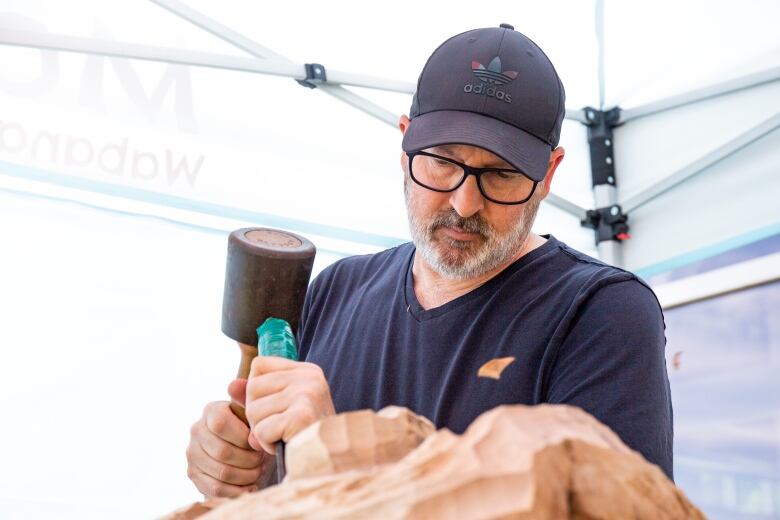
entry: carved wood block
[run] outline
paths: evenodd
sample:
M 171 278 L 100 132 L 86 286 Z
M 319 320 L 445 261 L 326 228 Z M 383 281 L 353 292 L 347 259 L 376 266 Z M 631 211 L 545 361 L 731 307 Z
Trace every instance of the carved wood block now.
M 705 518 L 660 470 L 624 445 L 614 432 L 580 409 L 563 405 L 501 406 L 478 417 L 462 436 L 443 429 L 430 434 L 415 448 L 415 439 L 424 437 L 427 430 L 424 419 L 417 425 L 409 413 L 394 409 L 382 415 L 364 411 L 347 413 L 329 426 L 314 424 L 298 442 L 288 443 L 288 466 L 294 459 L 297 473 L 277 486 L 227 501 L 198 518 L 202 520 L 256 518 L 422 519 L 435 518 L 483 519 L 502 518 L 535 519 L 667 519 Z M 408 441 L 390 442 L 385 434 L 395 430 Z M 397 426 L 386 424 L 390 412 Z M 354 448 L 356 455 L 347 454 Z

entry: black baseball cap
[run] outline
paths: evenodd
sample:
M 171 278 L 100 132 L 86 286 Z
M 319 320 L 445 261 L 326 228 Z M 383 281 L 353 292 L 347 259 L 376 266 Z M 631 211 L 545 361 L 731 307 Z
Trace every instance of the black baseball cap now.
M 420 75 L 410 111 L 411 122 L 403 138 L 402 149 L 408 152 L 446 144 L 463 144 L 476 146 L 490 151 L 538 182 L 545 177 L 551 150 L 558 145 L 565 108 L 565 92 L 559 77 L 548 57 L 535 43 L 507 23 L 497 28 L 476 29 L 453 36 L 438 47 L 429 58 Z

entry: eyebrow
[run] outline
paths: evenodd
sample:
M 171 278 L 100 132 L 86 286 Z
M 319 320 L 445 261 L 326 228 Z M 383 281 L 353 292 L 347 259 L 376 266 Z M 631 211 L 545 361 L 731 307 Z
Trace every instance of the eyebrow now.
M 497 168 L 506 169 L 516 170 L 516 168 L 507 162 L 502 160 L 497 161 L 499 162 L 490 162 L 484 167 L 493 167 Z M 455 155 L 455 145 L 443 144 L 445 145 L 441 145 L 433 147 L 432 150 L 447 153 L 451 155 Z M 459 159 L 461 158 L 455 157 Z

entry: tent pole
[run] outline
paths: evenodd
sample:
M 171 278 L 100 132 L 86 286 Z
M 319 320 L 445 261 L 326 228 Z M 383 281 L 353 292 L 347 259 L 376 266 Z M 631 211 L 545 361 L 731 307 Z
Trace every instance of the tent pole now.
M 176 0 L 149 0 L 187 21 L 203 29 L 225 41 L 257 57 L 271 56 L 277 59 L 290 61 L 285 57 L 263 46 Z M 334 83 L 330 88 L 320 90 L 330 95 L 393 126 L 397 125 L 397 118 L 390 120 L 386 117 L 387 111 L 380 106 Z M 328 77 L 332 80 L 333 72 L 328 71 Z M 405 92 L 414 93 L 414 88 L 413 84 L 410 90 Z M 303 79 L 308 79 L 305 75 Z
M 550 192 L 544 200 L 544 202 L 553 206 L 575 217 L 580 221 L 586 218 L 586 209 L 560 196 Z
M 192 8 L 185 4 L 174 0 L 150 0 L 151 2 L 220 39 L 256 57 L 263 58 L 275 58 L 284 61 L 289 61 L 284 57 L 267 48 Z
M 622 264 L 621 242 L 629 238 L 627 221 L 628 217 L 617 203 L 617 178 L 614 161 L 614 141 L 613 128 L 619 124 L 620 108 L 603 111 L 587 106 L 584 110 L 588 134 L 590 152 L 592 181 L 595 209 L 586 211 L 586 217 L 580 221 L 583 226 L 593 229 L 600 258 L 605 262 L 618 266 Z
M 263 58 L 272 58 L 283 62 L 292 63 L 289 59 L 250 39 L 209 17 L 176 0 L 149 0 L 153 3 L 167 10 L 173 14 L 208 32 L 218 38 L 256 57 Z M 374 77 L 340 71 L 328 70 L 328 79 L 330 83 L 365 87 L 395 92 L 413 94 L 415 89 L 415 83 Z
M 172 48 L 159 47 L 90 38 L 15 30 L 4 30 L 0 34 L 0 44 L 79 53 L 140 60 L 258 73 L 302 79 L 306 78 L 305 66 L 275 57 L 268 59 L 260 59 L 249 57 L 224 55 Z M 413 83 L 329 70 L 328 81 L 334 84 L 340 84 L 412 94 L 414 90 Z
M 702 157 L 696 159 L 686 166 L 658 182 L 625 200 L 623 206 L 626 212 L 630 212 L 647 203 L 690 178 L 700 173 L 733 154 L 780 127 L 780 113 L 778 113 L 763 122 L 716 148 Z
M 620 122 L 622 123 L 650 115 L 698 102 L 766 84 L 780 80 L 780 66 L 724 81 L 706 87 L 663 99 L 638 107 L 622 110 Z
M 622 249 L 620 241 L 612 239 L 606 239 L 598 240 L 598 231 L 597 233 L 597 248 L 599 258 L 606 263 L 617 266 L 622 265 Z M 618 208 L 611 211 L 616 214 L 620 212 L 617 202 L 617 190 L 616 185 L 604 184 L 594 186 L 593 190 L 594 194 L 594 202 L 596 208 Z
M 328 83 L 318 84 L 318 88 L 335 98 L 350 105 L 375 118 L 396 128 L 399 122 L 399 116 L 394 113 L 387 110 L 363 97 L 356 94 L 349 90 L 336 85 L 332 85 Z

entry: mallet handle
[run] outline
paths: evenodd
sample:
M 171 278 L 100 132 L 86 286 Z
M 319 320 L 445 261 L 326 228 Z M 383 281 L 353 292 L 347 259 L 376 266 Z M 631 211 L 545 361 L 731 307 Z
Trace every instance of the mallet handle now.
M 238 343 L 239 347 L 241 350 L 241 359 L 237 374 L 237 378 L 248 379 L 250 372 L 252 360 L 258 355 L 258 348 L 248 345 L 242 343 Z M 235 401 L 231 401 L 230 407 L 234 414 L 244 422 L 248 424 L 245 412 L 245 407 L 241 404 Z

